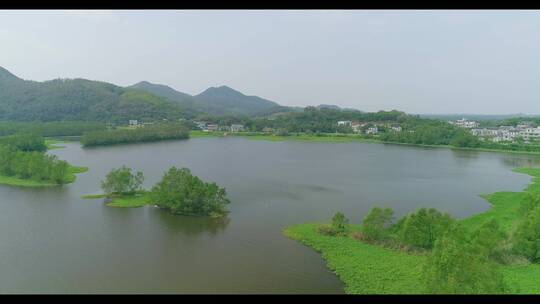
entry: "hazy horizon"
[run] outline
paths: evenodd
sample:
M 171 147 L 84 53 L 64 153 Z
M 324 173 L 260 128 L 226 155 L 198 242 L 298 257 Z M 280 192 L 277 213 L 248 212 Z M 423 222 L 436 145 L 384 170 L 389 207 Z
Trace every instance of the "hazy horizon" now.
M 249 95 L 255 95 L 289 106 L 330 104 L 367 111 L 395 109 L 416 114 L 540 114 L 540 90 L 537 83 L 540 78 L 540 62 L 537 58 L 540 50 L 540 11 L 534 11 L 297 11 L 248 10 L 200 11 L 107 11 L 5 11 L 0 11 L 0 65 L 22 79 L 41 81 L 59 78 L 83 78 L 127 86 L 143 81 L 167 85 L 179 91 L 195 95 L 209 87 L 225 85 Z

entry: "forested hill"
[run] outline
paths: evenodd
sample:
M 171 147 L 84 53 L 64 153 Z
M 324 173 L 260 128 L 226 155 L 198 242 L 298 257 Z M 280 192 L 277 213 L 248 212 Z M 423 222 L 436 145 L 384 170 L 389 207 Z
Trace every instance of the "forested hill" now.
M 173 88 L 160 84 L 154 84 L 146 81 L 142 81 L 130 87 L 140 89 L 165 98 L 175 101 L 181 105 L 187 106 L 192 108 L 196 111 L 198 111 L 213 115 L 221 115 L 240 114 L 253 116 L 254 115 L 262 115 L 271 114 L 277 112 L 289 112 L 294 110 L 287 107 L 281 106 L 277 103 L 257 96 L 248 96 L 227 86 L 213 87 L 207 89 L 198 95 L 192 96 L 188 94 L 174 90 Z
M 188 118 L 194 116 L 197 112 L 188 107 L 144 91 L 128 88 L 124 88 L 108 83 L 83 79 L 58 79 L 41 82 L 22 80 L 5 69 L 0 67 L 0 120 L 23 121 L 49 121 L 72 120 L 118 122 L 126 122 L 130 119 L 149 120 Z

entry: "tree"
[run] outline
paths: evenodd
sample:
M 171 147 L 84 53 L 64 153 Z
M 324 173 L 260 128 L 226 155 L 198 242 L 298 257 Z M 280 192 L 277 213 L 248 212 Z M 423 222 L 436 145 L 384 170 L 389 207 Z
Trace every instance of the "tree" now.
M 532 262 L 536 262 L 540 261 L 540 207 L 536 207 L 529 211 L 521 223 L 517 227 L 513 240 L 513 248 L 515 252 L 527 258 Z
M 217 216 L 225 213 L 225 205 L 231 202 L 226 197 L 225 189 L 218 187 L 216 183 L 208 183 L 203 181 L 196 176 L 192 176 L 190 169 L 172 167 L 166 172 L 161 181 L 156 184 L 152 189 L 151 194 L 151 198 L 154 203 L 160 207 L 168 209 L 175 214 L 198 215 L 206 215 Z
M 131 194 L 141 189 L 142 184 L 144 180 L 143 172 L 139 172 L 132 174 L 132 169 L 125 166 L 121 166 L 123 167 L 116 169 L 112 169 L 107 175 L 104 181 L 101 182 L 101 186 L 105 193 L 109 195 L 112 194 Z
M 332 220 L 331 227 L 335 235 L 346 235 L 348 231 L 349 227 L 349 220 L 345 217 L 343 213 L 339 212 L 338 212 L 333 216 Z
M 369 241 L 384 240 L 389 236 L 389 229 L 392 223 L 393 214 L 393 210 L 389 208 L 385 208 L 373 207 L 364 219 L 362 223 L 362 233 L 365 239 Z
M 491 261 L 485 251 L 480 250 L 471 242 L 466 230 L 457 225 L 453 225 L 441 238 L 436 241 L 432 252 L 428 259 L 424 269 L 424 276 L 426 279 L 427 292 L 441 294 L 481 294 L 502 293 L 507 290 L 497 264 Z
M 507 236 L 505 232 L 501 230 L 500 226 L 497 220 L 493 219 L 482 225 L 476 230 L 472 233 L 471 239 L 471 243 L 476 246 L 476 250 L 480 251 L 480 254 L 486 256 L 492 260 L 503 262 L 503 256 L 505 252 L 504 243 L 507 238 Z
M 442 213 L 433 208 L 428 209 L 422 208 L 408 215 L 404 220 L 399 233 L 399 239 L 404 244 L 419 248 L 430 249 L 433 247 L 435 240 L 439 237 L 449 228 L 453 221 L 450 215 Z

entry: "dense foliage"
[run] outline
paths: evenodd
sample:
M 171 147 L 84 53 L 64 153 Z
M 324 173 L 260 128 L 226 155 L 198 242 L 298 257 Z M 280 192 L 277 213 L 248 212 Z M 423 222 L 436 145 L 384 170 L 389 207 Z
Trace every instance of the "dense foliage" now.
M 43 182 L 48 182 L 56 184 L 63 184 L 68 182 L 67 177 L 69 166 L 67 162 L 60 160 L 58 160 L 56 156 L 46 154 L 42 152 L 25 152 L 17 149 L 12 146 L 0 145 L 0 175 Z
M 504 283 L 502 274 L 497 264 L 491 260 L 488 254 L 492 248 L 501 239 L 493 239 L 482 242 L 478 242 L 477 238 L 471 239 L 467 231 L 458 225 L 454 225 L 451 229 L 448 229 L 442 237 L 436 241 L 432 252 L 428 259 L 425 269 L 427 291 L 431 293 L 454 294 L 484 294 L 503 293 L 507 288 Z M 497 230 L 492 233 L 483 233 L 482 236 L 497 235 Z M 488 232 L 492 229 L 484 227 Z
M 156 184 L 152 189 L 150 195 L 152 202 L 158 206 L 164 208 L 169 209 L 172 213 L 190 215 L 204 215 L 217 216 L 222 215 L 226 212 L 225 207 L 229 202 L 226 196 L 225 189 L 218 187 L 216 183 L 212 183 L 204 182 L 196 176 L 192 175 L 189 169 L 172 167 L 164 175 L 161 181 Z
M 140 190 L 144 179 L 143 173 L 139 171 L 135 173 L 132 173 L 132 169 L 125 166 L 120 167 L 122 168 L 113 169 L 107 174 L 105 179 L 101 183 L 101 187 L 107 195 L 114 194 L 132 194 Z
M 103 130 L 107 129 L 104 123 L 95 122 L 73 121 L 70 122 L 66 121 L 60 122 L 0 122 L 0 136 L 4 136 L 22 132 L 36 134 L 46 137 L 59 136 L 79 136 L 86 132 Z
M 19 134 L 12 135 L 5 137 L 0 138 L 0 145 L 10 146 L 17 150 L 24 151 L 24 152 L 37 151 L 44 152 L 47 148 L 45 143 L 44 138 L 38 135 L 30 133 L 17 133 Z
M 399 239 L 403 244 L 417 248 L 430 249 L 433 247 L 436 239 L 446 232 L 452 223 L 452 219 L 449 214 L 444 214 L 433 208 L 422 208 L 406 216 L 397 224 L 399 233 Z
M 392 224 L 393 216 L 393 210 L 389 208 L 385 208 L 373 207 L 363 220 L 362 224 L 362 228 L 363 238 L 368 241 L 383 241 L 389 238 L 390 228 Z
M 536 206 L 525 214 L 525 216 L 517 228 L 514 238 L 514 248 L 515 252 L 527 258 L 532 262 L 540 262 L 540 206 Z
M 96 131 L 85 133 L 81 139 L 82 146 L 88 146 L 107 145 L 127 143 L 155 141 L 173 139 L 185 139 L 189 137 L 189 130 L 184 125 L 178 124 L 157 124 L 155 125 L 149 125 L 132 129 L 120 129 L 101 131 Z
M 28 81 L 18 78 L 0 67 L 0 120 L 19 121 L 95 121 L 127 123 L 128 119 L 147 120 L 176 119 L 183 117 L 188 117 L 193 114 L 187 109 L 176 103 L 165 98 L 159 97 L 143 91 L 123 88 L 109 83 L 79 79 L 59 79 L 42 82 Z

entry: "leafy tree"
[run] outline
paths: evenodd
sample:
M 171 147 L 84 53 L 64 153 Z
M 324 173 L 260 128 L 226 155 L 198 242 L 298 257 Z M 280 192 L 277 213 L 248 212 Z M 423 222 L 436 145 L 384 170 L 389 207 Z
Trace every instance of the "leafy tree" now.
M 333 217 L 332 219 L 331 228 L 336 235 L 346 235 L 349 229 L 349 221 L 342 212 L 337 212 Z
M 374 241 L 387 239 L 389 235 L 389 229 L 392 223 L 393 214 L 393 210 L 389 208 L 385 208 L 373 207 L 364 219 L 362 223 L 362 233 L 365 239 L 369 241 Z
M 507 289 L 502 276 L 496 263 L 492 262 L 489 258 L 486 251 L 482 250 L 471 241 L 466 230 L 457 225 L 453 225 L 442 237 L 437 240 L 424 269 L 424 276 L 426 279 L 427 292 L 441 294 L 485 294 L 504 293 Z
M 125 166 L 121 166 L 123 167 L 116 169 L 112 169 L 106 176 L 105 180 L 101 182 L 101 186 L 106 194 L 131 194 L 141 189 L 142 184 L 144 180 L 143 173 L 139 171 L 134 174 L 132 173 L 132 169 Z
M 198 215 L 221 215 L 225 213 L 225 205 L 231 202 L 226 198 L 225 189 L 218 187 L 216 183 L 208 183 L 203 181 L 196 176 L 192 175 L 190 169 L 172 167 L 166 172 L 161 181 L 156 184 L 152 189 L 151 194 L 152 201 L 160 207 L 168 209 L 175 214 Z
M 477 250 L 480 251 L 483 256 L 487 256 L 489 259 L 500 262 L 504 262 L 503 259 L 506 250 L 504 247 L 504 243 L 507 239 L 507 235 L 501 228 L 497 220 L 493 219 L 481 225 L 477 230 L 472 232 L 471 239 L 471 243 L 475 245 Z
M 402 227 L 399 233 L 399 238 L 402 243 L 411 246 L 419 248 L 430 249 L 434 246 L 435 240 L 443 234 L 449 228 L 453 221 L 450 215 L 442 213 L 433 208 L 428 209 L 422 208 L 415 212 L 407 215 L 403 222 Z

